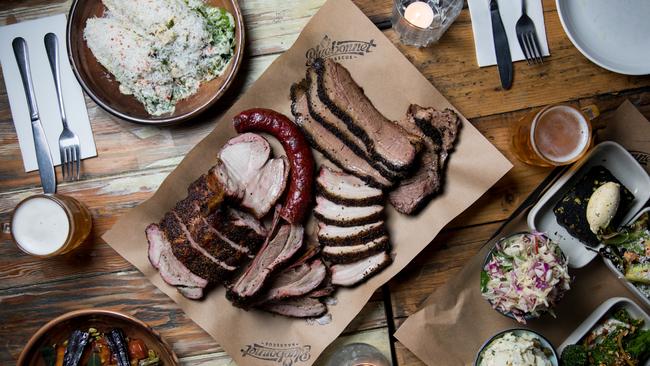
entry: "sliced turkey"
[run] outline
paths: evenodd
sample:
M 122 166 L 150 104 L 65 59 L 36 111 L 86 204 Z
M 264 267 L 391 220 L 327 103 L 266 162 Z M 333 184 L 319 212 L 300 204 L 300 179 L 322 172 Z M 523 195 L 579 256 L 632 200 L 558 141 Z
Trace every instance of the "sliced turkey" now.
M 342 226 L 355 226 L 375 222 L 384 218 L 384 209 L 383 205 L 360 206 L 348 206 L 337 204 L 321 196 L 317 196 L 316 199 L 317 204 L 314 210 L 314 214 L 318 220 L 327 224 Z
M 325 246 L 322 250 L 322 254 L 324 259 L 332 263 L 349 263 L 361 260 L 380 252 L 386 251 L 389 247 L 389 241 L 388 236 L 382 236 L 366 243 L 354 245 L 342 246 Z
M 241 186 L 246 187 L 250 184 L 269 159 L 271 151 L 268 141 L 261 136 L 253 133 L 244 133 L 233 138 L 224 145 L 219 154 L 219 158 L 223 161 L 228 170 L 229 175 Z
M 245 190 L 245 195 L 240 205 L 249 209 L 256 218 L 260 218 L 266 215 L 285 190 L 289 169 L 288 161 L 283 157 L 269 160 L 261 169 L 257 175 L 248 184 Z
M 337 264 L 330 267 L 332 275 L 332 284 L 345 287 L 349 287 L 354 286 L 366 280 L 390 264 L 392 260 L 389 254 L 385 252 L 381 252 L 372 256 L 356 262 L 345 264 Z
M 322 302 L 315 298 L 309 297 L 301 297 L 297 298 L 293 298 L 265 304 L 261 307 L 265 310 L 280 315 L 296 318 L 310 318 L 322 316 L 327 312 L 327 307 Z
M 348 70 L 338 63 L 330 59 L 318 59 L 313 62 L 312 66 L 317 73 L 318 95 L 322 102 L 338 117 L 345 122 L 349 130 L 364 141 L 373 158 L 379 160 L 389 168 L 398 171 L 405 171 L 414 163 L 416 155 L 419 149 L 418 138 L 407 133 L 404 129 L 388 120 L 378 111 L 364 93 L 362 88 L 354 81 Z
M 151 263 L 159 272 L 164 281 L 170 285 L 175 286 L 181 294 L 191 299 L 198 299 L 202 297 L 204 288 L 208 285 L 208 281 L 194 274 L 177 259 L 172 253 L 170 245 L 164 233 L 157 224 L 151 224 L 146 229 L 146 235 L 148 242 L 148 258 Z
M 320 222 L 318 224 L 318 240 L 320 244 L 332 246 L 345 245 L 353 245 L 369 241 L 387 234 L 387 232 L 384 221 L 378 221 L 378 222 L 357 226 L 346 227 L 331 225 Z
M 384 196 L 382 190 L 370 186 L 359 178 L 352 175 L 330 169 L 326 166 L 322 166 L 316 181 L 319 193 L 335 203 L 351 206 L 364 206 L 376 204 L 382 204 Z
M 248 266 L 243 273 L 227 291 L 227 296 L 233 303 L 246 308 L 256 297 L 260 295 L 263 288 L 270 280 L 270 275 L 278 269 L 289 260 L 301 249 L 303 242 L 304 230 L 302 226 L 285 224 L 280 226 L 274 234 L 269 236 L 266 241 L 253 260 Z

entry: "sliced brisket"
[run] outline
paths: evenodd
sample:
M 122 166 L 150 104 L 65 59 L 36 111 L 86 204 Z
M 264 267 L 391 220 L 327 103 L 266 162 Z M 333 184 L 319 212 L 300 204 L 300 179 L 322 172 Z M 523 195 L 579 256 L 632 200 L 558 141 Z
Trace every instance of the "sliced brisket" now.
M 317 219 L 324 223 L 339 226 L 357 226 L 375 222 L 381 220 L 384 216 L 384 205 L 359 206 L 348 206 L 337 204 L 321 196 L 316 196 L 316 206 L 314 210 L 314 214 Z
M 441 112 L 431 108 L 425 108 L 415 105 L 411 105 L 405 118 L 398 123 L 412 134 L 418 134 L 424 138 L 425 148 L 420 156 L 419 167 L 414 175 L 402 181 L 394 190 L 389 193 L 389 199 L 392 205 L 401 213 L 412 214 L 428 202 L 430 198 L 441 190 L 444 170 L 446 160 L 456 141 L 460 125 L 460 119 L 454 111 L 447 109 Z
M 331 201 L 339 204 L 353 206 L 364 206 L 383 203 L 384 196 L 382 190 L 370 186 L 360 179 L 352 175 L 333 170 L 323 165 L 316 180 L 318 192 Z
M 301 129 L 309 141 L 311 146 L 348 173 L 356 175 L 373 186 L 385 188 L 392 186 L 393 182 L 385 177 L 369 163 L 369 161 L 357 154 L 335 135 L 313 119 L 310 115 L 308 110 L 307 101 L 303 85 L 295 84 L 291 88 L 292 107 L 291 107 L 296 123 Z
M 353 263 L 345 264 L 337 264 L 330 267 L 332 278 L 332 284 L 345 287 L 351 287 L 360 284 L 380 271 L 391 263 L 392 263 L 392 259 L 389 254 L 385 252 L 381 252 L 372 256 Z
M 414 163 L 416 155 L 419 149 L 418 138 L 407 133 L 404 129 L 388 120 L 378 111 L 364 93 L 362 88 L 354 81 L 348 70 L 338 63 L 330 59 L 316 59 L 312 65 L 317 74 L 318 97 L 332 112 L 344 122 L 350 131 L 364 141 L 366 146 L 373 157 L 395 171 L 405 171 Z
M 260 304 L 292 297 L 296 297 L 304 295 L 316 289 L 323 281 L 327 274 L 327 270 L 321 259 L 317 258 L 309 263 L 301 263 L 291 266 L 275 275 L 267 291 L 259 300 Z
M 327 311 L 327 307 L 322 302 L 315 298 L 304 296 L 306 297 L 293 298 L 266 304 L 262 306 L 263 309 L 272 313 L 289 317 L 298 318 L 309 318 L 323 316 Z
M 202 297 L 204 288 L 208 285 L 208 281 L 194 274 L 178 260 L 172 253 L 170 244 L 162 230 L 155 224 L 151 224 L 146 229 L 146 235 L 148 242 L 148 258 L 151 263 L 159 272 L 164 281 L 170 285 L 174 286 L 186 297 L 193 299 L 198 299 Z
M 366 243 L 354 245 L 342 246 L 325 246 L 322 250 L 322 255 L 325 260 L 334 263 L 349 263 L 358 261 L 389 249 L 389 241 L 388 236 L 382 236 Z
M 357 226 L 344 227 L 326 224 L 321 222 L 318 223 L 318 240 L 320 244 L 329 246 L 352 245 L 364 243 L 382 236 L 387 235 L 387 230 L 384 221 L 379 221 L 373 223 Z

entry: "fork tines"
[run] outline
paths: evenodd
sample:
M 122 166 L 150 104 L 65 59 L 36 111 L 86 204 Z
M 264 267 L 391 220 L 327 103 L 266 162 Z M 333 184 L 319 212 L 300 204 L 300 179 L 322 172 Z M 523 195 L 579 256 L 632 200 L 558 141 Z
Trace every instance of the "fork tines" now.
M 525 32 L 521 33 L 517 33 L 517 37 L 521 48 L 528 63 L 529 64 L 534 64 L 543 63 L 543 56 L 541 52 L 541 48 L 538 41 L 537 36 L 534 32 Z
M 79 180 L 80 176 L 80 163 L 81 158 L 79 144 L 74 144 L 69 146 L 60 148 L 61 164 L 61 169 L 63 176 L 64 181 L 74 181 Z

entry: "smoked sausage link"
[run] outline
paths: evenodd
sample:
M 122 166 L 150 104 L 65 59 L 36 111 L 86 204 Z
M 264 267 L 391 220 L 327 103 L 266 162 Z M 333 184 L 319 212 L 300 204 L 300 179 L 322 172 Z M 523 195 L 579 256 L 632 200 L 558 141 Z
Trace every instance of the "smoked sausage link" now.
M 310 146 L 303 134 L 296 125 L 287 116 L 269 109 L 255 108 L 241 112 L 233 118 L 234 127 L 238 133 L 253 132 L 264 132 L 272 135 L 282 144 L 290 164 L 289 185 L 284 204 L 280 213 L 281 217 L 292 224 L 299 224 L 304 220 L 312 201 L 313 185 L 315 164 Z

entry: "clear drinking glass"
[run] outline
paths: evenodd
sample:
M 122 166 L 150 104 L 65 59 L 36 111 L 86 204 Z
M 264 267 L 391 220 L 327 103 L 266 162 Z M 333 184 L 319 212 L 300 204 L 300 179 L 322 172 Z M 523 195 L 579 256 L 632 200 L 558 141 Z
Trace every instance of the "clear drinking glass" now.
M 363 343 L 351 343 L 340 348 L 332 354 L 326 364 L 326 366 L 390 366 L 391 364 L 386 358 L 378 349 L 371 345 Z
M 420 47 L 426 47 L 438 41 L 461 12 L 463 5 L 463 0 L 394 0 L 392 20 L 392 27 L 399 36 L 402 44 Z M 414 3 L 423 7 L 425 5 L 431 8 L 433 14 L 433 18 L 429 26 L 425 27 L 421 27 L 413 24 L 413 20 L 405 16 L 408 7 Z

